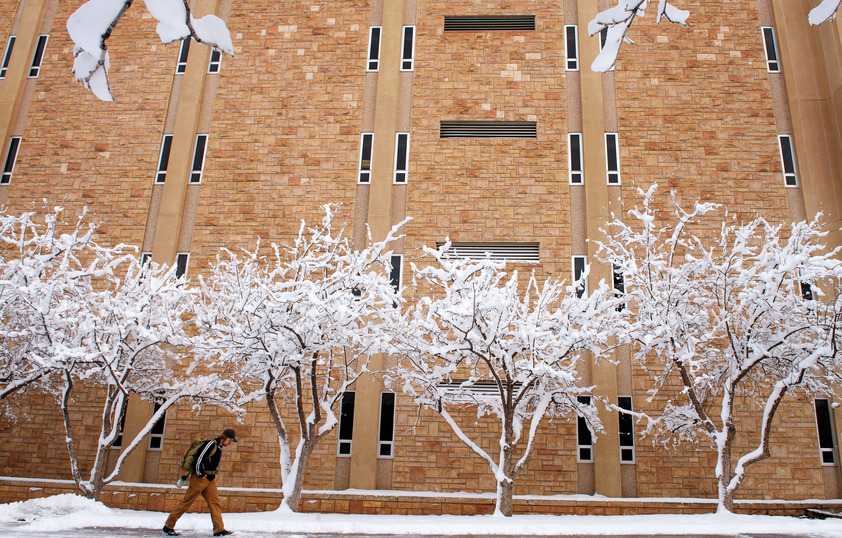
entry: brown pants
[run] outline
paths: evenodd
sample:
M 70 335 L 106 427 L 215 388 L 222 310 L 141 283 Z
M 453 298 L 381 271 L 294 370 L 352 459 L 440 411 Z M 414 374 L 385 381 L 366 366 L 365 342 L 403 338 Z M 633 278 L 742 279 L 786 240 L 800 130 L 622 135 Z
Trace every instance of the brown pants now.
M 177 521 L 189 508 L 196 498 L 201 494 L 208 506 L 212 520 L 214 533 L 224 530 L 224 526 L 222 516 L 216 481 L 191 475 L 189 481 L 189 487 L 182 499 L 170 514 L 165 524 L 169 529 L 174 529 Z

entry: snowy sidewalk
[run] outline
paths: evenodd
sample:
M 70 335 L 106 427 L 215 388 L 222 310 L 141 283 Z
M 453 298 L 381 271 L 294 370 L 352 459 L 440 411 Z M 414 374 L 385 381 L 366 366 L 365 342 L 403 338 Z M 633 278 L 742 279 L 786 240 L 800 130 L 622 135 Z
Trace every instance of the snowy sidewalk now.
M 15 538 L 76 538 L 97 537 L 120 538 L 157 538 L 165 536 L 159 531 L 143 530 L 90 528 L 66 531 L 34 532 L 20 532 L 0 526 L 0 531 L 4 537 Z M 783 536 L 794 538 L 823 538 L 831 535 L 821 534 L 750 534 L 740 533 L 727 535 L 715 534 L 639 534 L 605 535 L 558 535 L 572 538 L 579 537 L 584 538 L 598 536 L 609 536 L 616 538 L 720 538 L 726 537 L 741 538 L 779 538 Z M 395 535 L 335 534 L 235 532 L 233 538 L 247 537 L 253 538 L 391 538 Z M 484 538 L 535 538 L 535 535 L 474 535 L 402 535 L 402 538 L 476 538 L 480 536 Z M 212 536 L 209 532 L 183 532 L 182 537 L 188 538 Z
M 509 518 L 489 516 L 418 516 L 315 514 L 283 514 L 276 512 L 224 513 L 226 527 L 240 536 L 255 538 L 284 537 L 354 538 L 359 537 L 399 536 L 403 538 L 450 536 L 455 537 L 494 537 L 509 538 L 555 536 L 613 536 L 617 538 L 650 536 L 671 537 L 724 537 L 767 538 L 784 536 L 803 538 L 842 538 L 842 519 L 816 520 L 787 517 L 739 515 L 731 514 L 612 516 L 571 516 L 519 515 Z M 147 537 L 162 537 L 161 528 L 166 517 L 165 513 L 116 509 L 73 495 L 58 496 L 0 505 L 0 535 L 4 538 Z M 212 536 L 211 523 L 208 514 L 187 514 L 178 521 L 177 529 L 185 538 Z

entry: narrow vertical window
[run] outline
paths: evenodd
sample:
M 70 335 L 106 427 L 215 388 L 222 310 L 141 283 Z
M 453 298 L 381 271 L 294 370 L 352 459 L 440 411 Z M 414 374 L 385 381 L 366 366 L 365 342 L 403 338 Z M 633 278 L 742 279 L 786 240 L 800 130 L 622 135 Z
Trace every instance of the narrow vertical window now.
M 568 133 L 568 140 L 569 183 L 572 185 L 583 185 L 583 172 L 582 165 L 583 161 L 582 150 L 582 135 L 579 133 Z
M 815 399 L 815 407 L 820 455 L 822 465 L 831 465 L 835 464 L 833 427 L 831 410 L 828 399 Z
M 394 183 L 407 183 L 408 164 L 409 133 L 397 133 L 396 138 L 395 163 Z
M 565 25 L 566 47 L 566 54 L 567 56 L 566 69 L 570 71 L 577 71 L 579 68 L 578 41 L 578 33 L 576 25 Z
M 615 294 L 619 297 L 623 297 L 625 294 L 625 290 L 624 275 L 621 268 L 615 265 L 613 268 L 613 286 Z M 617 311 L 622 311 L 625 307 L 625 302 L 621 302 L 617 307 Z
M 581 279 L 583 279 L 576 292 L 578 298 L 582 298 L 586 291 L 586 280 L 581 278 L 583 278 L 586 268 L 586 256 L 573 256 L 572 261 L 574 282 L 577 282 Z
M 16 36 L 10 36 L 7 43 L 2 62 L 0 66 L 0 79 L 5 78 L 16 39 Z
M 39 35 L 38 41 L 36 47 L 32 60 L 31 67 L 29 73 L 29 78 L 36 78 L 39 74 L 48 38 L 48 35 Z
M 801 295 L 804 300 L 809 301 L 813 300 L 814 296 L 813 297 L 812 287 L 810 283 L 801 282 L 800 285 Z
M 350 456 L 352 449 L 353 425 L 354 420 L 355 392 L 346 392 L 342 394 L 338 431 L 338 443 L 337 454 L 340 456 Z
M 373 138 L 373 133 L 363 133 L 361 137 L 358 183 L 365 184 L 370 183 L 371 177 L 371 166 Z
M 179 278 L 185 275 L 188 269 L 189 253 L 178 253 L 176 260 L 176 277 Z
M 221 65 L 221 51 L 214 49 L 212 49 L 209 61 L 208 70 L 208 74 L 215 74 L 219 73 Z
M 635 461 L 634 438 L 634 425 L 633 416 L 629 413 L 620 412 L 618 415 L 619 425 L 619 433 L 620 461 L 624 463 L 632 463 Z M 632 398 L 627 396 L 620 396 L 618 399 L 618 407 L 628 411 L 632 411 Z
M 414 67 L 414 44 L 415 26 L 405 26 L 403 29 L 403 39 L 401 67 L 401 71 L 412 71 Z
M 579 416 L 577 419 L 577 460 L 580 462 L 589 462 L 593 461 L 593 437 L 591 432 L 584 417 Z M 577 399 L 580 404 L 590 405 L 590 396 L 579 396 Z
M 619 157 L 617 133 L 605 133 L 606 160 L 607 178 L 608 185 L 620 185 Z
M 370 28 L 369 43 L 369 50 L 367 67 L 367 71 L 378 71 L 379 67 L 380 51 L 380 40 L 382 28 L 379 26 L 374 26 Z
M 165 181 L 172 142 L 173 135 L 164 135 L 160 151 L 158 168 L 155 181 L 156 184 L 163 184 Z
M 181 43 L 178 58 L 176 69 L 176 74 L 184 74 L 186 70 L 191 38 L 189 37 L 182 40 Z
M 400 292 L 401 283 L 402 265 L 402 255 L 398 254 L 393 254 L 391 257 L 391 267 L 389 276 L 391 285 L 392 285 L 396 292 Z
M 794 149 L 789 135 L 778 135 L 782 161 L 783 173 L 786 187 L 797 187 L 798 185 L 795 161 Z
M 0 184 L 10 184 L 11 179 L 14 169 L 19 148 L 21 141 L 21 137 L 17 136 L 12 136 L 10 140 L 2 173 L 0 177 Z
M 780 73 L 780 68 L 778 57 L 774 29 L 771 27 L 762 27 L 762 31 L 768 72 L 775 73 Z
M 157 422 L 155 422 L 149 434 L 148 448 L 152 450 L 162 450 L 166 417 L 166 411 Z M 154 412 L 157 412 L 160 408 L 160 403 L 154 403 Z
M 117 437 L 111 446 L 111 448 L 118 449 L 122 448 L 122 444 L 124 432 L 125 419 L 126 419 L 125 412 L 121 418 Z
M 395 414 L 395 393 L 389 392 L 381 392 L 380 415 L 378 450 L 378 457 L 393 457 L 394 434 Z
M 141 262 L 141 267 L 148 267 L 148 266 L 152 259 L 152 252 L 143 252 L 141 253 L 141 257 L 140 264 Z
M 190 183 L 201 183 L 202 179 L 204 162 L 208 135 L 204 134 L 197 135 L 194 150 L 194 157 L 190 179 Z
M 608 27 L 603 27 L 599 32 L 599 36 L 600 52 L 605 46 L 607 41 L 608 33 Z M 609 71 L 615 71 L 615 67 L 613 64 L 609 69 Z

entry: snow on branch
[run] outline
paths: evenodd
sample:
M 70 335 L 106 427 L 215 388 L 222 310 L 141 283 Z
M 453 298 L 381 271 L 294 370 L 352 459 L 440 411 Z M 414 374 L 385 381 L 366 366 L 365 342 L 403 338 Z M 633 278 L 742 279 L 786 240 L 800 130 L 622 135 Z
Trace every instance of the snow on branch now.
M 606 243 L 600 245 L 599 258 L 623 271 L 628 307 L 635 313 L 628 335 L 637 343 L 635 357 L 653 376 L 650 401 L 657 401 L 660 417 L 650 419 L 647 434 L 656 430 L 665 441 L 681 442 L 708 439 L 718 452 L 717 471 L 720 508 L 731 511 L 735 495 L 750 466 L 769 457 L 773 418 L 787 394 L 831 395 L 840 383 L 835 373 L 841 366 L 839 330 L 842 326 L 842 263 L 837 258 L 840 249 L 827 249 L 823 243 L 826 234 L 819 219 L 784 226 L 756 217 L 742 222 L 731 215 L 715 215 L 716 204 L 696 203 L 691 211 L 680 208 L 673 197 L 673 213 L 655 211 L 652 188 L 643 195 L 643 208 L 630 211 L 628 222 L 615 219 L 605 231 Z M 737 459 L 745 445 L 734 442 L 742 434 L 756 446 Z M 739 428 L 748 423 L 760 425 L 759 435 L 753 436 Z
M 812 25 L 819 25 L 827 21 L 834 19 L 842 1 L 842 0 L 823 0 L 820 4 L 811 10 L 808 17 L 809 23 Z
M 87 219 L 85 210 L 73 223 L 62 223 L 62 208 L 56 207 L 41 218 L 31 211 L 19 216 L 0 214 L 0 322 L 0 399 L 34 384 L 48 388 L 56 372 L 73 369 L 77 363 L 89 362 L 90 357 L 79 331 L 90 322 L 89 313 L 83 308 L 81 298 L 88 292 L 90 280 L 110 276 L 115 268 L 132 257 L 129 247 L 122 245 L 110 248 L 102 248 L 91 239 L 97 225 Z
M 638 15 L 642 17 L 648 4 L 648 0 L 619 0 L 618 5 L 601 12 L 588 24 L 588 34 L 592 36 L 604 30 L 607 32 L 603 47 L 591 67 L 593 71 L 602 72 L 608 71 L 614 66 L 623 42 L 633 43 L 627 36 L 627 32 Z M 663 17 L 671 22 L 685 25 L 690 12 L 678 9 L 665 0 L 659 0 L 658 5 L 656 22 L 659 23 Z
M 75 57 L 73 71 L 77 80 L 103 101 L 113 101 L 108 79 L 109 55 L 106 43 L 122 16 L 131 5 L 133 0 L 90 0 L 81 6 L 67 19 L 67 30 L 74 43 L 74 53 Z M 164 44 L 187 38 L 191 38 L 233 57 L 233 44 L 225 22 L 215 15 L 207 15 L 198 19 L 194 18 L 190 10 L 187 0 L 145 0 L 147 8 L 152 16 L 159 21 L 156 30 Z
M 496 514 L 512 515 L 512 485 L 532 454 L 540 424 L 551 417 L 583 417 L 593 432 L 603 430 L 594 405 L 578 397 L 591 395 L 591 387 L 583 386 L 576 367 L 583 356 L 603 357 L 612 347 L 611 337 L 621 335 L 625 310 L 618 308 L 620 301 L 602 281 L 588 294 L 581 294 L 581 280 L 570 285 L 553 277 L 541 283 L 532 275 L 520 283 L 517 271 L 506 272 L 505 263 L 486 258 L 481 260 L 452 257 L 449 241 L 437 250 L 424 248 L 432 262 L 421 267 L 413 263 L 416 303 L 405 313 L 395 337 L 397 354 L 403 359 L 387 374 L 387 383 L 413 397 L 417 405 L 437 411 L 458 438 L 487 463 L 497 482 Z M 476 417 L 500 422 L 499 454 L 496 458 L 483 447 L 476 434 L 462 425 L 465 410 L 475 411 Z
M 282 510 L 298 510 L 307 463 L 318 442 L 338 425 L 337 412 L 349 387 L 368 371 L 369 356 L 388 351 L 394 319 L 403 300 L 389 281 L 389 260 L 403 222 L 394 227 L 383 242 L 371 242 L 366 248 L 355 251 L 337 214 L 337 207 L 327 204 L 320 225 L 302 223 L 294 243 L 234 252 L 223 249 L 206 277 L 200 277 L 201 297 L 193 311 L 198 332 L 193 339 L 197 355 L 216 371 L 231 371 L 248 396 L 242 402 L 264 400 L 277 432 L 280 447 L 283 495 Z M 290 432 L 285 418 L 295 424 Z
M 614 66 L 623 42 L 633 43 L 628 36 L 628 32 L 637 15 L 643 17 L 650 0 L 619 0 L 617 5 L 598 13 L 596 17 L 588 23 L 588 31 L 591 36 L 601 32 L 605 32 L 604 43 L 600 52 L 592 64 L 591 69 L 596 72 L 607 72 Z M 815 26 L 834 19 L 839 8 L 842 0 L 823 0 L 820 4 L 811 10 L 808 17 L 809 23 Z M 664 19 L 674 23 L 685 25 L 690 13 L 684 10 L 678 9 L 666 0 L 658 0 L 656 23 Z

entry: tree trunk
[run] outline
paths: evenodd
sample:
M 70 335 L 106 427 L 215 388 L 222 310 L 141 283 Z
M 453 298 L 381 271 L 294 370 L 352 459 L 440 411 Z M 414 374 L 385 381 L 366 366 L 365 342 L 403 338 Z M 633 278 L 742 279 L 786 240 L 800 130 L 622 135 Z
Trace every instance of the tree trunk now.
M 513 515 L 513 483 L 511 479 L 505 478 L 498 481 L 497 486 L 495 511 L 494 514 L 509 517 Z
M 500 440 L 501 446 L 499 462 L 499 467 L 497 473 L 497 490 L 495 511 L 495 515 L 500 515 L 508 517 L 512 516 L 513 512 L 513 503 L 512 499 L 514 478 L 512 473 L 513 469 L 513 448 L 511 444 L 512 434 L 512 426 L 511 415 L 507 415 L 503 433 Z
M 75 440 L 69 407 L 70 399 L 70 395 L 73 387 L 73 383 L 68 371 L 64 372 L 65 383 L 62 393 L 61 408 L 66 435 L 65 439 L 70 460 L 71 469 L 71 473 L 76 484 L 79 490 L 88 498 L 90 491 L 86 484 L 83 482 L 79 468 L 78 459 L 75 444 Z
M 718 459 L 717 465 L 718 491 L 718 512 L 733 512 L 733 507 L 735 491 L 729 488 L 732 472 L 733 465 L 732 460 L 732 445 L 736 432 L 736 428 L 733 423 L 729 421 L 725 426 L 724 439 L 717 443 Z
M 105 447 L 102 445 L 98 445 L 97 450 L 97 454 L 95 458 L 94 465 L 91 471 L 90 486 L 87 498 L 97 501 L 104 486 L 103 475 L 105 470 L 104 467 L 105 460 L 107 459 L 107 450 L 111 447 Z
M 315 447 L 315 442 L 311 440 L 308 439 L 300 441 L 290 472 L 283 485 L 283 492 L 284 496 L 278 511 L 285 512 L 297 512 L 299 508 L 303 486 L 304 476 L 308 461 Z

